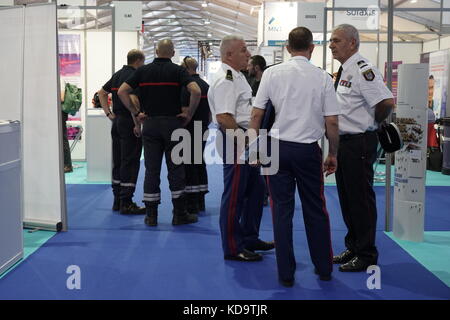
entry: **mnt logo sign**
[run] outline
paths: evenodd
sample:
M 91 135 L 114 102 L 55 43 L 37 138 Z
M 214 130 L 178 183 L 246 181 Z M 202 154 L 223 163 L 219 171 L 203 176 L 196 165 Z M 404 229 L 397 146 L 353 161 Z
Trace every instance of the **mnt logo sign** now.
M 280 25 L 278 21 L 275 17 L 273 17 L 269 20 L 268 25 L 268 31 L 273 32 L 278 32 L 282 31 L 282 27 Z

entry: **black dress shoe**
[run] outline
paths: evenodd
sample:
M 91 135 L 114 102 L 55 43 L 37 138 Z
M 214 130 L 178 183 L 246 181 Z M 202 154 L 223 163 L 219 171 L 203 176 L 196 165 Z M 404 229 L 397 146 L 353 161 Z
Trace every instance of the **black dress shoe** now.
M 332 277 L 331 278 L 331 274 L 325 275 L 323 275 L 319 274 L 318 270 L 316 269 L 314 270 L 315 274 L 319 275 L 319 279 L 322 281 L 330 281 Z
M 285 287 L 293 287 L 295 282 L 295 279 L 289 279 L 287 280 L 279 279 L 279 283 Z
M 264 241 L 262 240 L 258 240 L 255 244 L 250 246 L 246 246 L 246 250 L 254 252 L 255 251 L 268 251 L 274 249 L 275 246 L 273 241 L 269 242 Z
M 262 256 L 259 254 L 244 249 L 243 251 L 235 256 L 229 255 L 225 255 L 224 258 L 226 260 L 234 260 L 246 262 L 251 262 L 260 261 L 262 260 Z
M 346 263 L 341 265 L 339 268 L 339 271 L 344 272 L 362 272 L 367 270 L 367 269 L 371 264 L 357 257 L 354 257 L 353 259 Z
M 338 264 L 344 264 L 348 262 L 354 258 L 355 256 L 355 254 L 348 249 L 344 251 L 339 255 L 337 256 L 333 256 L 333 263 Z

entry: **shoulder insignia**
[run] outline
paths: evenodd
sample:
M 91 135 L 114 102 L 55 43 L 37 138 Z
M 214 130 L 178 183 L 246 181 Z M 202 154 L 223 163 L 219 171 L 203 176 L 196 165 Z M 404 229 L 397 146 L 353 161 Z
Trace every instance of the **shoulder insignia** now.
M 233 75 L 231 70 L 227 70 L 226 79 L 227 80 L 233 81 Z
M 358 62 L 357 63 L 360 68 L 360 69 L 364 69 L 363 68 L 368 66 L 368 64 L 363 60 L 362 60 Z
M 364 71 L 362 74 L 364 78 L 368 81 L 373 81 L 375 79 L 375 75 L 372 69 L 367 69 L 369 70 Z

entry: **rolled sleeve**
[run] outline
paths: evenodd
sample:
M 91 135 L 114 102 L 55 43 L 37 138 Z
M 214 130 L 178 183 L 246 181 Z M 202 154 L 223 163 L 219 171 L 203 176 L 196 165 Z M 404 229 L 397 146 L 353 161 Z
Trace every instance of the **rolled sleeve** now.
M 393 95 L 389 89 L 387 88 L 379 71 L 373 68 L 372 69 L 375 76 L 373 80 L 369 81 L 364 77 L 362 73 L 360 75 L 361 79 L 360 80 L 360 91 L 362 95 L 369 105 L 373 107 L 383 100 L 393 98 Z
M 112 77 L 108 82 L 104 84 L 102 88 L 107 92 L 111 92 L 112 88 Z

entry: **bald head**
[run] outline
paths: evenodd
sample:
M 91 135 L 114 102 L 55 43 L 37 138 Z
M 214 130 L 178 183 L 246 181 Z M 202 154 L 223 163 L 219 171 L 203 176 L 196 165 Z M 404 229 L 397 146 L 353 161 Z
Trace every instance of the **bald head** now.
M 157 56 L 161 58 L 172 58 L 174 55 L 174 47 L 173 42 L 169 39 L 163 39 L 165 40 L 161 40 L 157 43 L 156 52 Z

